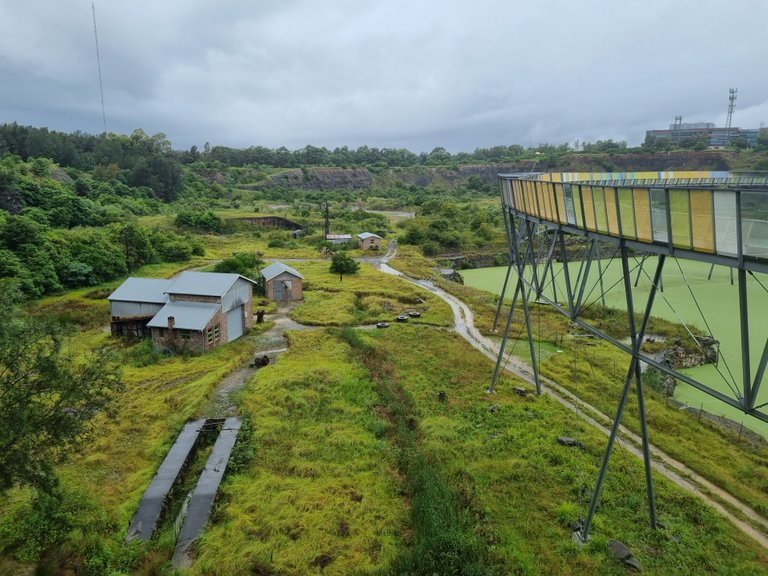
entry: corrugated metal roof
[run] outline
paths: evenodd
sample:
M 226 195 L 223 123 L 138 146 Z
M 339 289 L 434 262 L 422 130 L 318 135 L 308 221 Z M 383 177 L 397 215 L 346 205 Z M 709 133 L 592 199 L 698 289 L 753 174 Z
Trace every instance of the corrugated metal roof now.
M 363 240 L 370 238 L 375 238 L 382 239 L 382 237 L 376 234 L 372 233 L 365 232 L 357 235 L 357 237 Z
M 240 275 L 231 273 L 221 273 L 205 272 L 185 271 L 176 277 L 171 285 L 166 291 L 169 294 L 180 294 L 202 296 L 223 296 L 232 286 L 238 279 L 242 278 L 247 281 L 255 284 L 255 281 Z
M 351 240 L 352 236 L 351 234 L 327 234 L 326 236 L 326 240 L 339 240 L 346 239 Z
M 129 277 L 113 292 L 108 296 L 107 300 L 154 303 L 163 303 L 169 301 L 166 293 L 167 289 L 173 282 L 173 280 Z
M 266 281 L 268 281 L 282 273 L 287 272 L 293 275 L 303 279 L 303 276 L 297 271 L 291 267 L 284 264 L 280 262 L 275 262 L 264 268 L 261 272 Z
M 175 301 L 167 304 L 156 314 L 148 324 L 149 327 L 164 328 L 168 328 L 168 317 L 174 316 L 174 328 L 200 331 L 204 329 L 207 324 L 220 308 L 220 304 L 193 302 Z

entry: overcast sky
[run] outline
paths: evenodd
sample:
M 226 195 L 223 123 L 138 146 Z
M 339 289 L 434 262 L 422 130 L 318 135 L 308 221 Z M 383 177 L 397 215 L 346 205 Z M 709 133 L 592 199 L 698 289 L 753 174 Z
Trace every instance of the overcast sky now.
M 99 0 L 95 1 L 107 130 L 126 134 L 139 127 L 151 135 L 163 131 L 178 149 L 206 143 L 236 147 L 371 146 L 409 149 L 418 153 L 442 146 L 453 152 L 497 145 L 555 143 L 613 138 L 637 146 L 648 128 L 666 128 L 680 114 L 685 122 L 726 122 L 729 88 L 739 88 L 733 126 L 756 128 L 768 120 L 768 0 Z M 103 126 L 91 0 L 0 0 L 0 120 L 64 131 L 102 132 Z

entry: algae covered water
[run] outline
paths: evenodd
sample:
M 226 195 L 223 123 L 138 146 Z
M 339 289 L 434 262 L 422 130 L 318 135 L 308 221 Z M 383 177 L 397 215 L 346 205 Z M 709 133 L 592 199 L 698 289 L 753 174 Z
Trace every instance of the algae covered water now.
M 688 325 L 694 334 L 707 334 L 707 325 L 715 338 L 720 341 L 720 353 L 719 372 L 712 364 L 686 370 L 686 374 L 732 397 L 734 384 L 737 391 L 741 389 L 742 353 L 739 320 L 738 286 L 734 270 L 732 285 L 730 269 L 701 262 L 667 258 L 662 279 L 663 291 L 657 294 L 653 314 L 670 321 Z M 768 278 L 760 274 L 747 277 L 748 288 L 751 372 L 753 379 L 768 336 Z M 700 408 L 715 415 L 724 416 L 753 430 L 768 438 L 768 424 L 751 417 L 686 384 L 678 382 L 674 398 L 696 409 Z M 626 309 L 620 261 L 604 259 L 601 263 L 606 306 Z M 493 267 L 460 271 L 466 285 L 497 294 L 501 293 L 507 267 Z M 648 257 L 640 268 L 641 258 L 630 262 L 633 285 L 638 281 L 634 292 L 635 308 L 640 310 L 645 303 L 656 264 L 656 257 Z M 587 289 L 587 302 L 601 301 L 597 266 L 594 262 Z M 564 299 L 565 290 L 561 263 L 555 263 L 555 277 L 560 298 Z M 757 404 L 768 402 L 768 387 L 762 386 Z M 574 279 L 581 263 L 573 262 L 569 264 L 569 272 Z M 513 270 L 511 282 L 517 277 Z M 550 287 L 547 292 L 551 299 L 552 291 Z M 508 298 L 514 291 L 508 289 Z

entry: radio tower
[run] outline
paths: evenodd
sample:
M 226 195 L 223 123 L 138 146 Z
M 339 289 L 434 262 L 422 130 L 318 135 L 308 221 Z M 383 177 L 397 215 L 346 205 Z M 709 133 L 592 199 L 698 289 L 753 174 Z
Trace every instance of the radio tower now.
M 96 50 L 97 61 L 100 92 L 101 100 L 102 115 L 104 134 L 107 130 L 104 100 L 101 66 L 98 39 L 96 20 L 95 3 L 92 2 L 92 9 Z
M 680 131 L 682 127 L 682 115 L 678 116 L 675 116 L 675 121 L 673 129 L 673 138 L 675 143 L 679 143 L 680 139 Z
M 729 104 L 727 117 L 726 124 L 726 144 L 730 143 L 731 134 L 732 118 L 735 106 L 735 102 L 737 97 L 738 88 L 733 88 L 729 90 Z

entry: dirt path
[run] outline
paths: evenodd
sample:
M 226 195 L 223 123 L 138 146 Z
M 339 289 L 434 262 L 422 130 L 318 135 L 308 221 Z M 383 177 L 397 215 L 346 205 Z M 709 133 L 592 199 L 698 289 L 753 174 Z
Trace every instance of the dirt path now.
M 290 312 L 296 303 L 290 303 L 279 307 L 276 313 L 268 316 L 265 320 L 273 322 L 272 326 L 263 333 L 254 338 L 252 357 L 268 356 L 272 364 L 278 355 L 287 350 L 286 330 L 299 330 L 318 329 L 319 327 L 302 325 L 290 319 Z M 222 379 L 216 388 L 212 398 L 205 412 L 208 418 L 221 418 L 237 415 L 237 406 L 232 395 L 241 390 L 259 369 L 250 365 L 236 369 Z
M 768 520 L 744 503 L 698 474 L 651 443 L 652 465 L 655 470 L 679 486 L 694 494 L 722 515 L 743 532 L 768 550 L 768 535 L 754 525 L 759 525 L 768 531 Z M 390 267 L 387 262 L 396 256 L 396 246 L 380 259 L 377 269 L 398 276 L 431 292 L 443 299 L 454 312 L 454 330 L 464 338 L 474 347 L 493 361 L 497 360 L 500 346 L 484 336 L 476 329 L 472 312 L 462 301 L 428 281 L 413 279 Z M 551 380 L 540 377 L 542 392 L 578 415 L 605 435 L 609 437 L 612 418 Z M 620 435 L 617 439 L 617 443 L 639 459 L 643 458 L 641 437 L 620 425 Z M 532 368 L 515 357 L 504 355 L 504 368 L 535 387 Z M 753 522 L 748 523 L 737 516 L 736 512 L 748 518 Z

